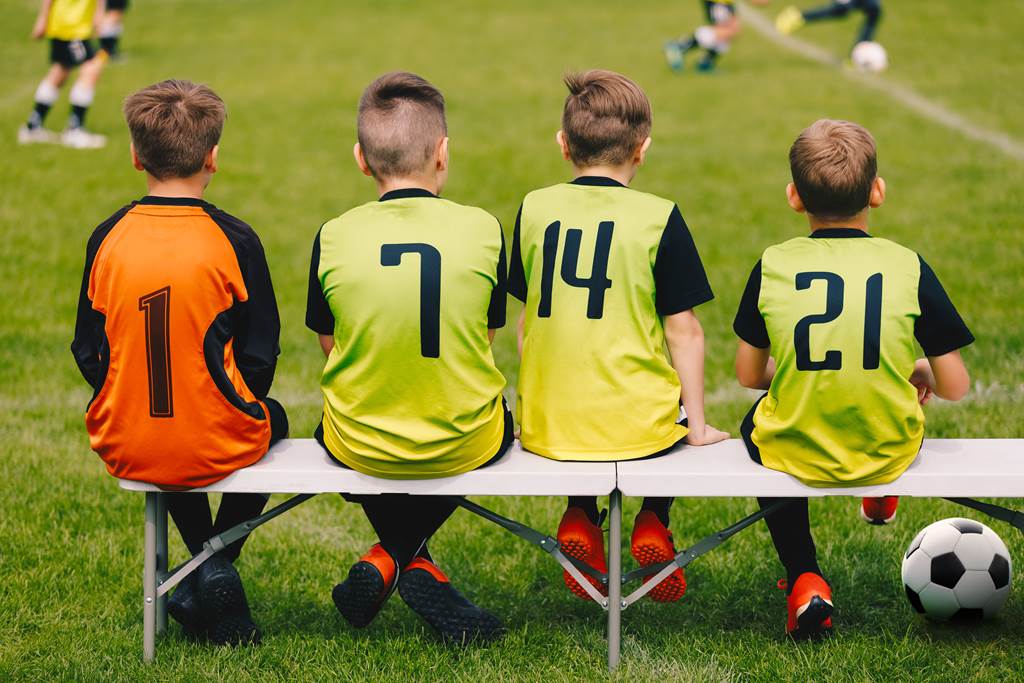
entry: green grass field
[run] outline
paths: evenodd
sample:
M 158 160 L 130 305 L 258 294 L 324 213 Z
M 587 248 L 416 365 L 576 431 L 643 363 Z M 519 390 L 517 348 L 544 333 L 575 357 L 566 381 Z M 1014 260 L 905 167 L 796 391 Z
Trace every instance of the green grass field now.
M 240 565 L 265 642 L 258 648 L 221 651 L 187 643 L 173 623 L 151 668 L 141 664 L 141 496 L 121 492 L 89 450 L 81 414 L 90 395 L 68 352 L 87 236 L 98 222 L 146 189 L 132 167 L 119 103 L 131 90 L 172 75 L 207 82 L 226 99 L 230 114 L 209 199 L 253 224 L 266 246 L 283 318 L 282 355 L 273 393 L 290 411 L 294 436 L 309 436 L 318 419 L 320 350 L 303 323 L 309 247 L 321 222 L 376 195 L 351 161 L 356 102 L 363 86 L 385 69 L 413 69 L 436 83 L 448 97 L 453 167 L 447 197 L 490 209 L 509 229 L 522 194 L 568 177 L 554 142 L 564 92 L 559 78 L 566 69 L 599 66 L 625 71 L 646 88 L 654 104 L 654 147 L 634 186 L 678 200 L 700 248 L 719 298 L 699 311 L 706 333 L 710 421 L 734 432 L 751 399 L 732 378 L 732 318 L 746 275 L 763 248 L 806 229 L 784 203 L 787 147 L 801 128 L 820 116 L 851 118 L 876 134 L 890 201 L 874 217 L 874 230 L 920 251 L 935 268 L 979 340 L 964 353 L 975 383 L 965 402 L 928 407 L 929 434 L 942 437 L 1022 437 L 1024 389 L 1024 248 L 1018 231 L 1024 214 L 1024 164 L 920 117 L 831 70 L 782 50 L 751 31 L 742 36 L 715 75 L 671 74 L 661 61 L 661 40 L 694 27 L 701 17 L 697 0 L 651 0 L 643 3 L 462 0 L 444 3 L 400 1 L 139 0 L 127 15 L 126 60 L 105 73 L 89 124 L 112 141 L 97 153 L 14 145 L 45 63 L 46 46 L 27 40 L 35 10 L 32 0 L 14 0 L 0 6 L 0 395 L 0 680 L 592 680 L 605 678 L 603 612 L 571 596 L 546 556 L 462 511 L 436 536 L 433 551 L 463 591 L 507 620 L 509 636 L 490 648 L 458 651 L 437 645 L 423 623 L 396 598 L 365 632 L 352 631 L 334 610 L 329 591 L 373 539 L 359 508 L 323 495 L 254 534 Z M 932 626 L 911 613 L 899 579 L 900 552 L 925 523 L 967 513 L 944 501 L 908 500 L 892 528 L 867 527 L 855 516 L 855 501 L 836 498 L 811 505 L 821 562 L 835 586 L 837 637 L 824 644 L 796 647 L 783 639 L 784 597 L 774 584 L 783 574 L 762 524 L 691 566 L 687 598 L 669 607 L 646 603 L 625 612 L 622 680 L 1008 680 L 1024 678 L 1024 599 L 1019 588 L 998 620 L 974 629 Z M 1015 0 L 978 2 L 905 0 L 890 3 L 881 36 L 893 65 L 885 77 L 909 86 L 980 124 L 1024 138 L 1024 14 Z M 689 543 L 755 509 L 749 499 L 691 499 L 675 504 L 673 526 L 678 542 Z M 563 501 L 523 498 L 486 500 L 494 509 L 554 532 Z M 853 21 L 806 30 L 800 37 L 844 51 L 856 30 Z M 514 387 L 514 337 L 507 329 L 496 340 L 498 362 Z M 994 521 L 1017 561 L 1024 561 L 1024 536 Z M 60 129 L 68 106 L 62 100 L 47 123 Z M 172 531 L 172 558 L 184 558 L 181 542 Z M 627 531 L 637 501 L 627 503 Z

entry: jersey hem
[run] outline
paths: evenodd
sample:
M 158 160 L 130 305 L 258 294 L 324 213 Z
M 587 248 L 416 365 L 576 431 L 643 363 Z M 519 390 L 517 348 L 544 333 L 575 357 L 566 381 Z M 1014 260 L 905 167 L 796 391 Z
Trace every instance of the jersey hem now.
M 521 442 L 525 450 L 540 456 L 560 461 L 601 462 L 634 460 L 649 457 L 675 445 L 689 433 L 689 429 L 677 424 L 674 428 L 671 436 L 654 442 L 617 449 L 598 451 L 573 451 L 566 449 L 554 449 L 543 446 L 536 446 Z

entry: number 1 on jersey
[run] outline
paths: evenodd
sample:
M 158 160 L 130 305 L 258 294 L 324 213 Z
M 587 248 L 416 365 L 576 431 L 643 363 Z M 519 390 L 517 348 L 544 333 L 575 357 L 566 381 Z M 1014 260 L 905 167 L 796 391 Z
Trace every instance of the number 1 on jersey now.
M 381 246 L 381 266 L 399 266 L 404 253 L 417 253 L 420 257 L 420 321 L 421 355 L 428 358 L 439 358 L 440 328 L 441 254 L 435 247 L 422 243 L 409 243 L 405 244 L 386 244 Z
M 587 311 L 587 319 L 601 319 L 603 315 L 605 292 L 613 284 L 607 276 L 609 256 L 614 228 L 614 221 L 601 221 L 598 227 L 593 261 L 590 276 L 586 278 L 580 277 L 577 271 L 583 233 L 580 229 L 569 229 L 566 233 L 566 240 L 560 272 L 562 280 L 571 287 L 589 289 Z M 562 224 L 556 220 L 546 228 L 544 235 L 541 295 L 538 307 L 538 317 L 545 318 L 551 316 L 551 310 L 554 280 L 554 273 Z
M 173 400 L 171 376 L 171 366 L 169 336 L 169 307 L 170 287 L 167 286 L 139 298 L 139 310 L 145 313 L 145 333 L 148 375 L 150 416 L 156 418 L 164 418 L 173 417 Z

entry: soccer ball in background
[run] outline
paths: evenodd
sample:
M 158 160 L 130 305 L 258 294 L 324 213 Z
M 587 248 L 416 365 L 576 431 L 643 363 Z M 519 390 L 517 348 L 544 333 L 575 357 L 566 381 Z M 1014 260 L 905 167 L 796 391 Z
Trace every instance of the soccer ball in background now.
M 888 66 L 888 60 L 887 53 L 884 47 L 877 42 L 869 41 L 864 41 L 855 45 L 851 54 L 851 59 L 855 67 L 862 71 L 872 73 L 877 73 L 885 70 Z
M 902 578 L 908 598 L 915 611 L 935 620 L 991 618 L 1000 611 L 1010 592 L 1012 565 L 1007 548 L 998 535 L 988 527 L 978 522 L 960 518 L 952 518 L 933 523 L 921 531 L 909 546 L 902 563 Z

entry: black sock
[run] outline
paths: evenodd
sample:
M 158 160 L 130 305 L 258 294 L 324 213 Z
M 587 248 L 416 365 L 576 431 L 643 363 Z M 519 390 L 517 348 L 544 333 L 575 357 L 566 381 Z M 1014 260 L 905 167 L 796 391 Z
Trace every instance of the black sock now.
M 713 64 L 717 59 L 720 53 L 716 50 L 712 49 L 707 49 L 701 61 L 708 64 Z
M 447 498 L 439 496 L 412 496 L 400 494 L 383 494 L 378 496 L 368 496 L 361 502 L 368 519 L 376 532 L 383 548 L 396 562 L 401 569 L 407 566 L 417 555 L 425 552 L 427 540 L 437 531 L 454 511 L 457 505 Z
M 696 37 L 693 33 L 690 36 L 684 39 L 677 41 L 677 44 L 681 51 L 687 52 L 696 47 L 697 43 Z
M 164 494 L 167 508 L 187 548 L 193 555 L 202 551 L 204 542 L 213 536 L 213 524 L 207 494 L 203 493 L 193 493 L 175 492 Z
M 68 123 L 68 128 L 71 129 L 79 128 L 84 126 L 86 114 L 88 109 L 88 107 L 76 105 L 72 105 L 71 112 Z
M 582 509 L 590 521 L 596 525 L 599 520 L 599 512 L 597 506 L 597 498 L 588 496 L 570 496 L 568 499 L 568 507 L 577 507 Z
M 670 520 L 669 511 L 674 499 L 670 497 L 649 497 L 644 499 L 641 510 L 654 512 L 662 523 L 668 528 Z
M 809 572 L 821 575 L 821 571 L 817 562 L 815 545 L 810 531 L 808 507 L 808 500 L 804 498 L 757 498 L 762 510 L 778 502 L 788 502 L 785 506 L 764 518 L 779 557 L 787 572 L 788 589 L 790 592 L 801 574 Z
M 261 514 L 269 498 L 261 494 L 253 493 L 228 493 L 223 495 L 213 527 L 213 535 L 220 534 L 235 526 L 251 519 Z M 239 556 L 242 547 L 248 536 L 247 535 L 226 547 L 221 554 L 232 562 Z
M 119 36 L 109 36 L 107 37 L 101 37 L 99 40 L 100 47 L 110 56 L 115 56 L 118 51 L 118 46 Z
M 42 126 L 47 115 L 52 107 L 52 104 L 46 104 L 37 101 L 35 103 L 33 111 L 26 124 L 29 129 L 34 129 Z

